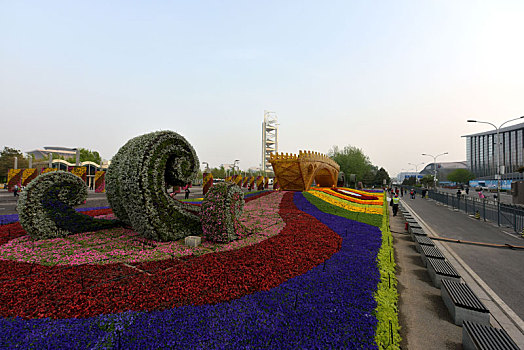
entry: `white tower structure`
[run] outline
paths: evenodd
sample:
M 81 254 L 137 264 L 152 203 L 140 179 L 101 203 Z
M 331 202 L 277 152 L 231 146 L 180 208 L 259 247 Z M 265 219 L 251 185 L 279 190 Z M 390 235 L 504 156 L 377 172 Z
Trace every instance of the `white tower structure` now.
M 266 174 L 272 169 L 269 161 L 271 153 L 275 153 L 278 152 L 278 122 L 277 117 L 275 112 L 268 111 L 264 111 L 264 120 L 262 124 L 262 163 L 261 165 L 263 173 Z

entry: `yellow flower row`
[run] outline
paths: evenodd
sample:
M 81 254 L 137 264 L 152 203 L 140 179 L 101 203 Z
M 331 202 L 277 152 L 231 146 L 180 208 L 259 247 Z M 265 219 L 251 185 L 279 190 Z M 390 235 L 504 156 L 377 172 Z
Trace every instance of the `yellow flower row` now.
M 382 215 L 383 213 L 383 207 L 363 205 L 360 205 L 340 200 L 335 197 L 320 191 L 312 190 L 314 191 L 308 191 L 310 194 L 322 200 L 331 204 L 342 208 L 348 211 Z
M 379 205 L 379 206 L 383 205 L 383 195 L 381 194 L 375 195 L 377 194 L 372 194 L 360 191 L 362 195 L 371 195 L 380 199 L 361 199 L 353 197 L 349 195 L 344 195 L 327 188 L 312 188 L 312 190 L 319 191 L 330 195 L 336 197 L 352 202 L 365 205 Z M 347 192 L 354 191 L 352 190 Z M 346 190 L 348 189 L 343 189 Z

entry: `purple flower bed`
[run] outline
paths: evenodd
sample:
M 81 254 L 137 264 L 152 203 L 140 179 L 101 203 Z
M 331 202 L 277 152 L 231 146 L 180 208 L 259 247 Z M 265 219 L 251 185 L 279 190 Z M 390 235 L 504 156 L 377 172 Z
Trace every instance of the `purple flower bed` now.
M 23 347 L 46 348 L 50 347 L 73 348 L 167 348 L 215 349 L 230 348 L 248 349 L 267 348 L 291 349 L 304 348 L 344 348 L 377 349 L 374 339 L 377 320 L 374 314 L 376 304 L 373 295 L 377 288 L 379 273 L 376 263 L 377 254 L 381 244 L 381 231 L 376 227 L 322 212 L 305 199 L 301 193 L 295 193 L 294 200 L 297 207 L 327 225 L 343 238 L 340 250 L 322 265 L 317 266 L 306 273 L 291 279 L 268 291 L 255 293 L 233 301 L 214 305 L 190 306 L 154 312 L 128 312 L 85 319 L 67 319 L 61 320 L 39 319 L 25 320 L 19 319 L 0 319 L 0 329 L 4 330 L 0 337 L 0 348 Z
M 19 221 L 19 219 L 18 214 L 11 214 L 7 215 L 1 215 L 0 218 L 0 225 L 3 225 Z
M 19 217 L 18 214 L 11 214 L 7 215 L 0 215 L 0 225 L 8 224 L 11 223 L 19 221 Z M 107 209 L 110 207 L 106 206 L 104 207 L 98 207 L 84 208 L 80 208 L 74 209 L 78 212 L 82 212 L 94 210 L 103 209 Z

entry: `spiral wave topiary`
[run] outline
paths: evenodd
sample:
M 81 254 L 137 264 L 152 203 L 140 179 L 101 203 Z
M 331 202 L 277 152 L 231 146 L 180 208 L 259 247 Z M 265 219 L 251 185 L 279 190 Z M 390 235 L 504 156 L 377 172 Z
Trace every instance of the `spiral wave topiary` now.
M 128 141 L 117 153 L 113 158 L 106 175 L 106 187 L 107 197 L 115 216 L 130 226 L 144 237 L 159 241 L 172 241 L 191 235 L 196 235 L 202 232 L 200 221 L 200 207 L 178 201 L 170 197 L 167 192 L 167 186 L 182 186 L 192 181 L 198 175 L 199 161 L 195 151 L 185 138 L 173 131 L 159 131 L 136 137 Z
M 208 240 L 216 242 L 224 243 L 232 241 L 238 238 L 241 234 L 245 233 L 245 228 L 239 221 L 245 203 L 243 193 L 239 186 L 230 182 L 224 182 L 213 185 L 205 196 L 202 202 L 202 228 L 204 235 Z
M 95 219 L 89 216 L 76 212 L 73 207 L 84 202 L 87 197 L 87 188 L 84 182 L 77 176 L 61 170 L 40 175 L 28 184 L 25 190 L 21 192 L 18 204 L 19 222 L 26 232 L 34 239 L 47 239 L 67 236 L 71 234 L 118 226 L 119 222 L 114 220 Z

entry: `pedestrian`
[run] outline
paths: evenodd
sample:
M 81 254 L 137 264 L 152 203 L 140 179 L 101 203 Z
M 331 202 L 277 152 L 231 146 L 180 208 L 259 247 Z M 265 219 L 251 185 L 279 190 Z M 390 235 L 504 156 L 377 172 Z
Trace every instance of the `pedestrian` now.
M 466 187 L 465 191 L 466 195 L 469 195 L 469 187 L 470 186 Z
M 478 194 L 480 199 L 484 199 L 485 197 L 482 192 L 483 191 L 479 191 Z
M 460 199 L 461 197 L 462 192 L 461 191 L 459 188 L 457 191 L 457 199 Z
M 411 199 L 415 199 L 415 192 L 413 188 L 412 188 L 410 192 L 410 195 Z
M 427 190 L 426 189 L 422 189 L 421 196 L 422 198 L 426 198 L 426 194 Z
M 403 197 L 404 192 L 404 188 L 402 186 L 400 192 L 401 193 L 401 197 Z
M 185 190 L 185 199 L 189 199 L 190 189 L 189 191 L 189 186 L 188 184 Z
M 15 185 L 13 190 L 14 196 L 14 197 L 18 197 L 19 196 L 18 193 L 19 190 L 18 185 Z
M 394 194 L 396 195 L 392 198 L 393 208 L 393 216 L 397 216 L 399 206 L 399 202 L 400 198 L 399 198 L 398 194 Z

